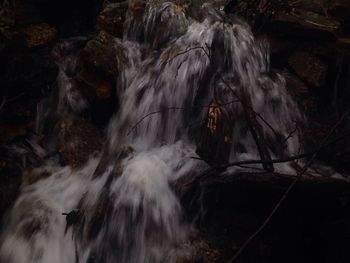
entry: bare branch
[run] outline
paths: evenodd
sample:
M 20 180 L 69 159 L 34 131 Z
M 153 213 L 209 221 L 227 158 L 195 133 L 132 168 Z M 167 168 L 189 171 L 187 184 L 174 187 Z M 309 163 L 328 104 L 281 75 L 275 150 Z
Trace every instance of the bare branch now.
M 133 125 L 131 129 L 128 131 L 127 136 L 136 129 L 139 124 L 148 117 L 152 116 L 153 115 L 166 112 L 172 110 L 184 110 L 189 109 L 204 108 L 208 108 L 212 106 L 210 105 L 206 105 L 202 106 L 194 106 L 189 108 L 181 107 L 167 107 L 162 110 L 151 112 L 142 117 L 139 121 L 137 121 L 135 125 Z M 219 104 L 216 106 L 225 106 L 234 103 L 238 102 L 237 100 L 233 100 L 231 101 Z

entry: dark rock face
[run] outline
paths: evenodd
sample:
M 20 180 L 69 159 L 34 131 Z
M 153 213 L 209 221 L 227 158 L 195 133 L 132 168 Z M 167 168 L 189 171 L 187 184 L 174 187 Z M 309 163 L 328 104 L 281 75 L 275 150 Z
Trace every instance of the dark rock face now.
M 126 2 L 122 2 L 124 3 L 113 3 L 107 4 L 99 14 L 96 27 L 97 31 L 104 31 L 116 37 L 122 38 L 123 34 L 123 26 L 127 9 L 128 6 Z
M 202 132 L 199 141 L 197 145 L 196 153 L 200 156 L 211 165 L 226 164 L 229 160 L 230 152 L 232 144 L 232 135 L 234 122 L 233 119 L 231 124 L 227 124 L 227 119 L 223 115 L 220 108 L 213 103 L 208 110 L 208 115 L 204 125 L 201 130 Z
M 306 149 L 311 150 L 317 148 L 320 142 L 341 116 L 348 108 L 345 103 L 349 98 L 348 89 L 349 83 L 348 72 L 350 57 L 350 43 L 349 38 L 350 30 L 350 6 L 349 1 L 304 0 L 298 1 L 280 1 L 248 0 L 238 1 L 232 0 L 226 7 L 227 12 L 237 14 L 247 19 L 257 34 L 266 34 L 271 41 L 272 54 L 271 59 L 272 67 L 277 68 L 285 74 L 288 89 L 298 102 L 307 118 L 307 127 L 301 127 Z M 335 146 L 327 149 L 319 155 L 319 159 L 343 172 L 350 167 L 344 163 L 349 163 L 349 139 L 344 139 Z M 333 138 L 345 133 L 350 125 L 346 118 L 341 127 L 333 134 Z M 265 9 L 270 11 L 264 13 Z
M 0 79 L 3 86 L 3 91 L 6 96 L 16 96 L 23 92 L 30 97 L 36 97 L 40 95 L 51 86 L 56 79 L 58 68 L 51 58 L 47 49 L 43 49 L 36 51 L 26 50 L 22 52 L 18 52 L 18 50 L 11 52 L 2 51 L 0 59 L 3 63 L 2 64 Z
M 27 31 L 21 31 L 6 43 L 4 48 L 0 52 L 0 81 L 1 85 L 0 94 L 1 105 L 0 110 L 0 144 L 8 143 L 18 135 L 25 135 L 28 130 L 33 130 L 36 116 L 37 105 L 42 98 L 50 93 L 53 87 L 58 73 L 58 68 L 50 54 L 50 49 L 51 41 L 54 41 L 54 30 L 50 31 L 48 27 L 42 25 L 39 29 L 35 26 L 31 27 L 26 27 Z M 30 31 L 41 32 L 39 35 L 27 35 Z M 40 31 L 42 28 L 46 29 L 43 32 Z
M 322 62 L 319 58 L 309 53 L 305 52 L 294 52 L 289 58 L 288 62 L 290 66 L 293 70 L 300 78 L 304 80 L 312 87 L 318 88 L 322 87 L 325 83 L 328 68 L 326 64 Z
M 101 32 L 96 40 L 94 39 L 88 42 L 84 48 L 81 53 L 81 58 L 82 62 L 93 67 L 114 78 L 117 78 L 119 71 L 119 67 L 120 67 L 128 63 L 128 60 L 124 53 L 124 48 L 108 34 L 104 32 Z
M 299 182 L 278 212 L 264 229 L 245 249 L 236 262 L 249 263 L 256 262 L 263 263 L 284 262 L 288 263 L 297 262 L 319 262 L 330 263 L 334 262 L 334 258 L 338 258 L 340 263 L 345 263 L 350 259 L 348 234 L 350 234 L 349 229 L 349 184 L 339 180 L 328 178 L 321 180 L 310 177 Z M 275 177 L 267 173 L 258 173 L 246 174 L 237 173 L 231 177 L 214 175 L 208 180 L 203 179 L 184 195 L 183 205 L 188 215 L 192 215 L 196 220 L 202 236 L 211 246 L 204 251 L 217 251 L 217 260 L 203 262 L 228 262 L 249 237 L 259 228 L 283 194 L 292 179 L 282 175 Z M 203 257 L 207 256 L 206 252 Z
M 103 31 L 95 39 L 88 41 L 80 53 L 78 60 L 79 67 L 73 79 L 75 87 L 88 103 L 89 107 L 84 114 L 90 117 L 94 123 L 100 127 L 104 127 L 110 118 L 115 112 L 118 106 L 118 100 L 116 92 L 116 85 L 121 67 L 125 66 L 128 62 L 127 58 L 124 52 L 124 48 L 118 44 L 119 42 L 114 37 Z
M 86 120 L 80 117 L 72 115 L 66 115 L 61 118 L 57 123 L 56 127 L 57 139 L 57 146 L 58 150 L 62 157 L 65 163 L 75 168 L 82 166 L 89 159 L 91 155 L 100 151 L 102 144 L 102 139 L 99 131 L 96 127 Z
M 89 105 L 88 109 L 85 111 L 84 115 L 89 116 L 94 124 L 95 124 L 99 127 L 105 127 L 108 121 L 115 111 L 117 107 L 117 101 L 115 89 L 115 83 L 113 78 L 109 77 L 102 73 L 98 73 L 94 70 L 86 66 L 77 74 L 74 80 L 75 86 L 80 93 L 88 103 Z
M 56 28 L 60 36 L 66 37 L 71 36 L 85 34 L 93 31 L 95 24 L 98 12 L 100 8 L 102 1 L 98 0 L 77 0 L 71 1 L 67 0 L 59 1 L 35 0 L 31 0 L 27 1 L 22 1 L 25 10 L 32 10 L 31 12 L 36 14 L 37 17 L 40 17 L 47 21 L 48 23 Z
M 0 147 L 0 216 L 2 216 L 6 210 L 6 209 L 10 207 L 15 200 L 18 194 L 21 183 L 22 177 L 22 170 L 20 166 L 17 161 L 13 157 L 8 149 L 4 147 Z

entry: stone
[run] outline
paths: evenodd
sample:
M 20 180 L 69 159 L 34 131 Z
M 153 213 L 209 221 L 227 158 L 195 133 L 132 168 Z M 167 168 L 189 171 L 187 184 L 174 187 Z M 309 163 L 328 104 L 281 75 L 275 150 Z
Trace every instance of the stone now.
M 289 10 L 280 10 L 275 14 L 273 19 L 269 25 L 267 25 L 267 32 L 277 35 L 281 36 L 290 37 L 294 37 L 315 40 L 315 39 L 322 40 L 332 40 L 332 41 L 336 39 L 336 35 L 341 29 L 341 23 L 335 19 L 310 11 L 306 11 L 302 9 L 295 9 L 297 8 Z
M 51 174 L 50 172 L 44 169 L 40 168 L 35 168 L 26 173 L 25 174 L 23 179 L 26 184 L 31 184 L 35 183 L 40 180 L 43 179 L 48 178 Z
M 100 32 L 99 36 L 95 39 L 89 41 L 84 48 L 81 53 L 80 58 L 82 62 L 86 64 L 94 67 L 102 71 L 106 74 L 115 78 L 116 79 L 119 73 L 119 68 L 123 66 L 128 64 L 128 59 L 125 53 L 126 51 L 121 42 L 114 38 L 106 32 Z
M 185 33 L 187 31 L 188 23 L 184 10 L 180 5 L 173 4 L 168 3 L 165 8 L 163 8 L 161 12 L 157 13 L 155 20 L 155 25 L 149 29 L 148 28 L 148 33 L 145 37 L 147 42 L 149 42 L 154 49 L 158 49 L 168 42 L 173 40 Z
M 114 79 L 99 73 L 98 71 L 92 70 L 88 67 L 84 67 L 74 78 L 74 86 L 88 104 L 88 108 L 85 112 L 90 118 L 93 123 L 102 128 L 106 125 L 111 117 L 114 113 L 117 108 L 118 104 L 115 88 L 115 83 Z
M 99 14 L 96 27 L 97 32 L 104 31 L 116 37 L 122 38 L 123 34 L 123 27 L 125 19 L 126 12 L 128 6 L 126 2 L 121 2 L 123 3 L 108 3 Z
M 316 99 L 312 94 L 310 91 L 309 87 L 300 79 L 295 75 L 289 72 L 285 72 L 283 75 L 286 81 L 286 87 L 288 91 L 301 108 L 303 113 L 304 112 L 310 114 L 316 112 L 317 108 L 317 103 Z
M 52 86 L 55 81 L 58 74 L 58 67 L 50 56 L 48 48 L 43 48 L 32 50 L 24 50 L 15 48 L 12 50 L 5 50 L 0 53 L 0 59 L 2 62 L 0 66 L 0 83 L 2 83 L 2 89 L 8 98 L 15 97 L 23 93 L 29 97 L 37 97 L 43 94 L 43 92 Z
M 66 164 L 71 166 L 72 168 L 76 168 L 80 167 L 94 154 L 99 152 L 101 148 L 102 144 L 102 140 L 101 135 L 98 129 L 88 121 L 80 117 L 70 114 L 62 117 L 57 123 L 55 128 L 56 132 L 57 140 L 57 147 L 58 151 Z
M 112 84 L 102 77 L 93 72 L 86 68 L 79 72 L 75 78 L 76 85 L 83 96 L 91 102 L 98 100 L 99 101 L 103 101 L 112 98 L 113 88 Z
M 232 142 L 232 138 L 233 126 L 231 123 L 227 123 L 227 119 L 223 115 L 220 107 L 213 102 L 208 109 L 207 118 L 204 125 L 201 130 L 201 134 L 197 146 L 196 153 L 204 160 L 211 165 L 226 164 L 229 160 L 230 153 Z
M 54 42 L 56 38 L 56 32 L 55 28 L 51 27 L 46 23 L 42 23 L 37 25 L 32 25 L 25 29 L 24 30 L 25 37 L 28 47 L 31 48 L 40 46 L 50 44 Z
M 318 88 L 324 85 L 327 76 L 328 70 L 328 66 L 320 59 L 312 54 L 301 51 L 296 51 L 289 57 L 288 62 L 289 65 L 298 76 L 312 86 Z
M 16 199 L 17 195 L 18 195 L 22 180 L 22 170 L 20 166 L 17 161 L 17 159 L 12 156 L 8 148 L 0 147 L 0 219 L 5 212 L 13 203 Z

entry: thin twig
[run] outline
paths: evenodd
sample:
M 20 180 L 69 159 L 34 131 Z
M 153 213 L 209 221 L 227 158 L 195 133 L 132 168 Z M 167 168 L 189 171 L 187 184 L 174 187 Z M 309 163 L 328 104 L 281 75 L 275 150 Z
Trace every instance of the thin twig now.
M 153 115 L 166 112 L 172 110 L 185 110 L 189 108 L 181 107 L 167 107 L 161 110 L 150 112 L 138 120 L 135 125 L 133 125 L 129 131 L 128 130 L 127 136 L 136 129 L 139 124 L 148 117 L 149 117 Z M 238 102 L 237 100 L 233 100 L 231 101 L 215 105 L 216 106 L 225 106 L 234 103 Z M 200 106 L 196 106 L 190 107 L 190 109 L 201 108 L 208 108 L 213 106 L 209 104 L 209 105 Z
M 315 150 L 310 152 L 296 155 L 285 158 L 281 158 L 268 160 L 264 160 L 258 159 L 250 160 L 238 161 L 225 164 L 221 165 L 216 165 L 211 167 L 210 170 L 223 169 L 229 168 L 230 167 L 246 165 L 255 164 L 269 164 L 284 163 L 293 161 L 306 158 L 318 153 L 325 148 L 333 144 L 338 141 L 350 136 L 350 132 L 348 132 L 326 143 L 319 147 Z M 196 157 L 190 157 L 193 159 L 199 160 L 203 160 L 202 158 Z

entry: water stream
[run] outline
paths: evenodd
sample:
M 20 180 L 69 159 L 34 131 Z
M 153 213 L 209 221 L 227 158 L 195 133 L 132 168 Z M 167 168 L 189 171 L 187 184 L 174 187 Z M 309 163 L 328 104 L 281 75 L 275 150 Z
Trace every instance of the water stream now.
M 191 224 L 185 220 L 179 200 L 171 186 L 178 179 L 206 169 L 208 164 L 190 157 L 196 157 L 196 138 L 199 129 L 193 128 L 194 124 L 203 122 L 213 101 L 221 106 L 220 111 L 234 120 L 230 161 L 260 158 L 255 142 L 248 130 L 243 107 L 238 97 L 244 96 L 253 110 L 261 116 L 260 122 L 262 132 L 268 141 L 276 142 L 276 136 L 286 138 L 302 118 L 298 108 L 287 92 L 283 77 L 270 71 L 268 43 L 262 40 L 256 40 L 247 24 L 237 19 L 227 17 L 207 4 L 202 7 L 202 22 L 188 17 L 183 10 L 173 3 L 148 3 L 142 17 L 129 10 L 125 22 L 123 39 L 113 38 L 114 46 L 123 52 L 124 60 L 118 58 L 119 75 L 116 89 L 119 99 L 119 109 L 109 122 L 103 151 L 100 155 L 91 157 L 87 164 L 78 170 L 60 166 L 54 158 L 49 160 L 35 172 L 50 175 L 32 184 L 23 183 L 20 195 L 6 217 L 1 237 L 0 262 L 13 263 L 47 263 L 104 262 L 139 263 L 176 262 L 192 228 Z M 68 111 L 81 112 L 88 103 L 73 91 L 68 72 L 75 67 L 75 55 L 68 55 L 61 61 L 58 81 L 58 114 Z M 283 155 L 292 155 L 300 150 L 297 135 L 287 139 Z M 78 222 L 71 226 L 66 226 L 66 217 L 61 213 L 76 210 Z M 272 148 L 268 148 L 272 157 L 280 157 L 282 153 Z M 279 165 L 275 169 L 293 171 L 288 165 Z M 261 119 L 265 120 L 273 129 L 263 123 Z

